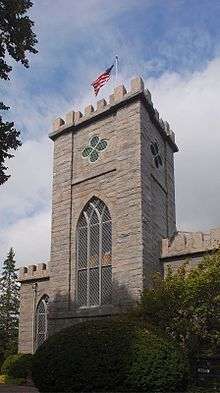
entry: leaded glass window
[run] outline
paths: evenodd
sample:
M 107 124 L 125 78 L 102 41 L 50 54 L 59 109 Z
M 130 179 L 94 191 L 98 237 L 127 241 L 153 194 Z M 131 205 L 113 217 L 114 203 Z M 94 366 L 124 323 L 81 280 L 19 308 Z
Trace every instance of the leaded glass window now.
M 36 314 L 36 319 L 35 323 L 36 329 L 36 348 L 37 348 L 46 340 L 47 336 L 47 307 L 49 298 L 46 294 L 39 302 L 37 307 Z
M 158 169 L 163 166 L 163 163 L 160 151 L 158 142 L 157 141 L 153 141 L 150 146 L 151 152 L 152 154 L 155 167 Z
M 110 213 L 106 205 L 99 198 L 93 198 L 85 207 L 81 213 L 77 227 L 77 301 L 79 307 L 93 307 L 111 303 L 112 289 L 112 230 Z

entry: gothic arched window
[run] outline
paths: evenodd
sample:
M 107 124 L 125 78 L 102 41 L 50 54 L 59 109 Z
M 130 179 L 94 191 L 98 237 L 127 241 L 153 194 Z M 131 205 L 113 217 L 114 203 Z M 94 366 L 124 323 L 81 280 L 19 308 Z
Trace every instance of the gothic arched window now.
M 42 297 L 38 304 L 36 311 L 36 348 L 37 348 L 46 340 L 47 336 L 47 330 L 48 332 L 47 325 L 48 325 L 47 320 L 47 309 L 49 297 L 46 295 Z
M 109 211 L 106 205 L 99 198 L 94 198 L 90 200 L 81 213 L 77 227 L 77 298 L 78 306 L 83 307 L 87 307 L 98 306 L 111 303 L 112 287 L 112 234 L 111 219 Z

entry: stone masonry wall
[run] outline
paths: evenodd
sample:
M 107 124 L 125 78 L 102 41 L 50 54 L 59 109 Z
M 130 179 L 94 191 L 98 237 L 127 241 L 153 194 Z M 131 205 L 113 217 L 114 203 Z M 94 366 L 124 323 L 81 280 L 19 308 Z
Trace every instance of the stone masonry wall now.
M 58 318 L 81 318 L 85 315 L 104 314 L 112 313 L 114 308 L 128 305 L 138 297 L 143 285 L 141 215 L 140 147 L 140 102 L 127 103 L 126 108 L 119 108 L 113 113 L 101 119 L 94 121 L 70 134 L 65 134 L 55 139 L 53 205 L 52 232 L 52 244 L 50 268 L 51 293 L 53 294 L 51 300 L 52 305 L 51 324 L 59 324 Z M 78 310 L 75 303 L 76 293 L 75 282 L 76 228 L 78 219 L 82 209 L 94 195 L 104 201 L 109 208 L 112 218 L 112 231 L 113 289 L 113 307 L 106 306 L 96 310 Z M 102 152 L 99 160 L 92 164 L 82 158 L 82 151 L 94 134 L 107 140 L 108 144 L 107 150 Z M 117 89 L 115 93 L 115 101 L 118 93 L 121 98 L 121 90 Z M 72 155 L 69 146 L 73 146 Z M 65 174 L 65 186 L 62 179 Z M 70 190 L 70 178 L 72 185 L 72 190 Z M 70 197 L 72 202 L 70 207 Z
M 161 257 L 165 258 L 177 256 L 184 255 L 212 250 L 219 248 L 220 244 L 220 228 L 217 228 L 205 233 L 201 232 L 177 232 L 174 237 L 163 239 L 162 242 L 162 250 Z
M 53 124 L 53 130 L 50 136 L 54 143 L 54 155 L 52 209 L 50 277 L 46 266 L 24 268 L 21 272 L 21 309 L 19 339 L 19 351 L 32 353 L 34 337 L 34 316 L 38 302 L 43 295 L 49 295 L 49 334 L 87 318 L 101 317 L 125 310 L 138 299 L 144 286 L 150 284 L 150 272 L 158 269 L 159 253 L 159 239 L 172 235 L 175 229 L 175 210 L 173 154 L 177 149 L 174 133 L 170 129 L 169 124 L 162 121 L 153 106 L 149 91 L 145 90 L 141 77 L 131 80 L 131 87 L 128 93 L 123 85 L 116 87 L 108 102 L 103 99 L 98 101 L 96 110 L 89 104 L 85 109 L 85 113 L 70 111 L 64 120 L 58 117 Z M 112 258 L 113 280 L 113 305 L 80 310 L 76 304 L 76 231 L 78 219 L 82 210 L 89 200 L 95 196 L 99 198 L 109 207 L 112 220 Z M 82 157 L 82 152 L 94 135 L 104 138 L 108 144 L 107 148 L 101 152 L 98 160 L 93 163 Z M 157 139 L 163 161 L 163 167 L 158 170 L 154 168 L 150 146 L 151 141 Z
M 220 245 L 220 228 L 217 228 L 205 233 L 201 232 L 177 232 L 174 237 L 162 239 L 161 260 L 164 270 L 165 275 L 169 266 L 173 269 L 178 269 L 183 263 L 188 262 L 188 268 L 190 269 L 198 265 L 201 261 L 204 255 L 215 250 L 219 249 Z
M 35 319 L 35 314 L 37 306 L 41 298 L 45 295 L 49 295 L 49 273 L 46 264 L 39 264 L 21 268 L 19 274 L 19 280 L 21 283 L 20 296 L 21 300 L 20 305 L 19 333 L 19 344 L 18 353 L 34 353 L 35 329 L 34 323 Z
M 174 152 L 178 150 L 171 147 L 169 143 L 156 125 L 152 121 L 152 117 L 145 105 L 142 105 L 141 112 L 141 136 L 142 140 L 141 145 L 142 188 L 142 202 L 143 236 L 143 254 L 144 276 L 144 286 L 149 286 L 151 281 L 151 276 L 153 272 L 161 270 L 160 260 L 161 244 L 161 239 L 167 236 L 174 234 L 176 230 L 175 201 L 174 174 Z M 151 143 L 156 141 L 159 147 L 159 151 L 162 161 L 162 166 L 155 167 L 154 157 L 151 151 Z M 159 115 L 156 111 L 156 119 L 159 123 Z
M 86 106 L 84 116 L 79 112 L 72 111 L 67 114 L 65 122 L 60 117 L 54 121 L 54 131 L 49 135 L 54 141 L 54 170 L 50 275 L 51 301 L 50 310 L 50 325 L 52 330 L 58 330 L 63 326 L 73 323 L 72 319 L 80 320 L 85 317 L 103 316 L 127 307 L 139 297 L 144 285 L 143 251 L 147 269 L 153 270 L 155 261 L 154 241 L 157 242 L 157 262 L 159 258 L 159 244 L 155 239 L 157 228 L 160 233 L 159 238 L 172 231 L 175 226 L 175 211 L 174 196 L 171 191 L 169 197 L 173 204 L 169 204 L 166 195 L 167 179 L 163 173 L 155 184 L 151 175 L 152 159 L 149 155 L 149 144 L 151 137 L 160 139 L 161 147 L 165 156 L 165 161 L 170 157 L 169 165 L 173 168 L 173 151 L 177 151 L 174 135 L 169 126 L 157 118 L 157 113 L 153 108 L 149 92 L 144 90 L 144 86 L 140 77 L 131 81 L 131 90 L 127 93 L 124 86 L 118 86 L 110 97 L 108 104 L 104 99 L 98 101 L 96 112 L 91 105 Z M 76 271 L 75 248 L 76 240 L 75 236 L 77 223 L 81 211 L 85 205 L 94 195 L 104 201 L 108 207 L 112 216 L 113 244 L 112 254 L 113 276 L 113 305 L 87 310 L 78 309 L 75 301 L 76 297 L 75 275 Z M 89 163 L 87 159 L 82 158 L 82 151 L 94 134 L 107 140 L 108 146 L 106 150 L 101 153 L 99 160 L 94 163 Z M 159 206 L 159 215 L 153 205 L 152 201 Z M 173 185 L 174 182 L 172 171 L 168 172 Z M 164 143 L 171 154 L 164 153 Z
M 55 140 L 54 147 L 53 181 L 52 202 L 52 215 L 51 238 L 50 272 L 50 285 L 51 289 L 50 294 L 50 300 L 53 305 L 50 309 L 54 308 L 68 309 L 70 277 L 71 254 L 70 241 L 71 209 L 71 200 L 72 196 L 71 192 L 73 147 L 73 134 L 71 133 L 61 135 Z M 62 303 L 58 300 L 62 298 Z

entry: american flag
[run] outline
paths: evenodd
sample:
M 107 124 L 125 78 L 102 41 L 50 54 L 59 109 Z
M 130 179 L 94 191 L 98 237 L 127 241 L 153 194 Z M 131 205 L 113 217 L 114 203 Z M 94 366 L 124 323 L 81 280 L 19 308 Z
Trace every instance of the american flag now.
M 114 63 L 112 66 L 107 69 L 106 70 L 106 71 L 99 76 L 95 81 L 93 81 L 91 85 L 93 86 L 96 97 L 101 87 L 106 83 L 107 83 L 110 78 L 111 71 L 114 66 Z

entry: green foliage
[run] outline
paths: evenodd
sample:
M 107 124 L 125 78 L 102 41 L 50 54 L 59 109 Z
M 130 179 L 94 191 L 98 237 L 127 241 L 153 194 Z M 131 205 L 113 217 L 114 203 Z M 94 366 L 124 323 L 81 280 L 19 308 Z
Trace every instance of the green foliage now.
M 12 122 L 3 122 L 2 117 L 0 114 L 0 184 L 2 184 L 6 181 L 7 181 L 10 176 L 4 173 L 7 169 L 7 168 L 4 164 L 5 160 L 14 157 L 11 153 L 11 149 L 12 149 L 16 150 L 21 144 L 20 140 L 18 139 L 20 134 L 14 127 L 14 123 Z M 4 106 L 4 104 L 0 102 L 0 111 L 3 110 L 8 110 L 9 108 Z
M 209 348 L 210 350 L 214 349 L 218 346 L 220 339 L 220 312 L 220 252 L 206 256 L 196 269 L 189 270 L 187 264 L 179 268 L 176 272 L 169 269 L 168 274 L 165 278 L 158 274 L 154 275 L 153 288 L 144 290 L 141 302 L 141 311 L 144 318 L 162 328 L 170 337 L 175 338 L 190 357 L 193 358 L 199 354 L 202 350 Z
M 33 23 L 27 15 L 27 11 L 32 7 L 32 2 L 29 0 L 1 0 L 0 3 L 0 79 L 7 80 L 12 69 L 11 65 L 9 65 L 6 59 L 12 57 L 15 61 L 20 62 L 27 68 L 29 64 L 27 57 L 27 53 L 37 53 L 35 46 L 37 42 L 36 36 L 32 30 Z M 21 144 L 19 137 L 20 133 L 14 128 L 14 122 L 4 122 L 0 114 L 0 185 L 7 181 L 10 176 L 4 173 L 7 169 L 4 163 L 6 159 L 12 158 L 11 149 L 16 150 Z M 0 111 L 4 111 L 10 109 L 0 102 Z
M 146 329 L 142 329 L 138 334 L 131 360 L 131 367 L 129 371 L 129 379 L 132 388 L 135 388 L 137 392 L 144 391 L 172 391 L 183 390 L 186 388 L 188 380 L 188 368 L 186 360 L 178 348 L 174 344 L 163 338 L 151 333 Z
M 1 0 L 0 5 L 0 79 L 9 79 L 9 74 L 12 69 L 11 65 L 7 64 L 5 57 L 7 52 L 15 61 L 20 62 L 26 67 L 28 67 L 29 63 L 26 57 L 27 52 L 36 53 L 35 44 L 37 43 L 36 36 L 32 30 L 33 24 L 34 24 L 26 14 L 33 4 L 30 0 L 17 0 L 13 1 L 9 0 Z
M 0 375 L 0 386 L 1 384 L 12 385 L 24 385 L 26 381 L 25 378 L 14 378 L 8 375 Z
M 13 378 L 25 378 L 30 374 L 32 361 L 32 355 L 30 354 L 18 354 L 16 355 L 12 355 L 8 357 L 7 357 L 2 366 L 1 371 L 4 374 Z
M 195 386 L 190 388 L 189 388 L 186 393 L 220 393 L 220 388 L 216 387 L 217 388 L 206 388 L 208 387 L 203 388 Z
M 19 308 L 19 287 L 17 275 L 17 270 L 15 266 L 15 254 L 12 248 L 11 248 L 6 259 L 3 263 L 2 274 L 0 278 L 0 337 L 1 341 L 0 354 L 0 358 L 4 358 L 8 355 L 17 352 L 18 322 Z
M 146 391 L 150 392 L 156 389 L 163 391 L 174 391 L 177 387 L 185 385 L 187 374 L 187 364 L 184 357 L 174 343 L 163 337 L 159 337 L 153 329 L 145 324 L 132 321 L 111 318 L 97 321 L 84 322 L 70 327 L 49 338 L 36 352 L 33 357 L 32 370 L 32 377 L 35 384 L 41 392 L 51 391 L 56 392 L 109 392 Z

